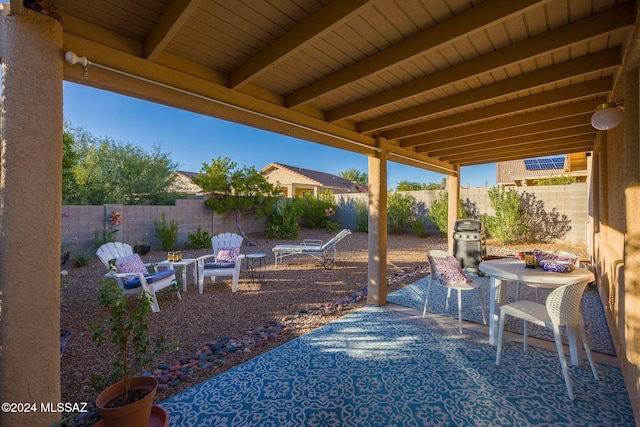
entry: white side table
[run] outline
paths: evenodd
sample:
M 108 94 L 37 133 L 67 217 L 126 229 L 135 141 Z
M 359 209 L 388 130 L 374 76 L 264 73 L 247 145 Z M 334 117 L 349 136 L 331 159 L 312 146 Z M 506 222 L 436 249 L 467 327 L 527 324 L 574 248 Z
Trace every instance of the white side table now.
M 189 265 L 193 265 L 193 272 L 194 286 L 197 282 L 197 266 L 196 259 L 183 259 L 180 261 L 171 261 L 165 260 L 156 264 L 161 265 L 168 267 L 173 264 L 174 268 L 181 267 L 182 273 L 182 283 L 183 291 L 187 291 L 187 268 Z

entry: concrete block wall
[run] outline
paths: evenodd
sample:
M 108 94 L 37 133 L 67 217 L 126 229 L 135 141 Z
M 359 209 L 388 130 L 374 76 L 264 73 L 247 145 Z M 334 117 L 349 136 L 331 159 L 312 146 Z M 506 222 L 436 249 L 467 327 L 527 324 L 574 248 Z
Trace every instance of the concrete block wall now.
M 88 249 L 94 244 L 96 231 L 101 238 L 103 233 L 115 229 L 115 240 L 133 245 L 146 239 L 153 249 L 161 249 L 161 242 L 156 235 L 154 221 L 161 221 L 163 211 L 168 224 L 174 218 L 178 224 L 178 244 L 181 248 L 187 240 L 189 233 L 194 233 L 198 228 L 208 231 L 210 235 L 225 232 L 237 232 L 234 213 L 219 215 L 208 209 L 202 199 L 177 199 L 175 205 L 153 206 L 106 205 L 100 206 L 84 206 L 70 205 L 62 206 L 63 217 L 61 227 L 63 242 L 75 240 L 75 244 L 71 247 L 72 251 Z M 264 218 L 256 221 L 252 215 L 244 215 L 242 221 L 243 230 L 248 233 L 264 231 L 266 227 Z M 123 214 L 124 222 L 117 227 L 112 225 L 108 220 L 112 213 L 116 211 Z
M 536 200 L 543 201 L 545 212 L 551 212 L 554 207 L 561 214 L 567 215 L 570 221 L 571 229 L 563 239 L 556 242 L 569 245 L 586 246 L 586 222 L 588 218 L 588 189 L 586 183 L 576 183 L 571 185 L 553 186 L 519 187 L 514 189 L 520 194 L 525 192 L 534 196 Z M 334 196 L 337 207 L 336 218 L 340 223 L 342 228 L 355 228 L 355 217 L 353 209 L 355 199 L 367 203 L 367 194 L 342 194 Z M 460 196 L 463 201 L 472 204 L 479 214 L 495 215 L 495 211 L 492 207 L 488 195 L 489 188 L 462 188 Z M 425 190 L 421 191 L 403 192 L 411 195 L 428 209 L 443 190 Z M 437 234 L 437 229 L 425 218 L 429 233 Z

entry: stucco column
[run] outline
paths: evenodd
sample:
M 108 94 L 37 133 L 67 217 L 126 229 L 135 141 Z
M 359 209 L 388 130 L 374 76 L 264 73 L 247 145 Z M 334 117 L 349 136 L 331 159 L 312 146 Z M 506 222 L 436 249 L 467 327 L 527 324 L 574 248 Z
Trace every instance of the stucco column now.
M 386 268 L 387 260 L 387 157 L 386 141 L 379 139 L 380 152 L 368 158 L 369 195 L 368 210 L 368 247 L 369 251 L 368 262 L 368 304 L 380 306 L 386 304 L 387 288 L 386 284 L 387 272 Z
M 456 176 L 448 176 L 448 233 L 447 237 L 448 247 L 448 253 L 453 255 L 453 231 L 456 220 L 458 219 L 459 213 L 460 185 L 460 180 L 459 175 L 460 169 L 458 165 L 455 170 L 458 172 Z
M 41 412 L 40 403 L 60 402 L 59 328 L 60 324 L 60 246 L 62 146 L 63 113 L 62 108 L 62 27 L 58 21 L 27 9 L 21 15 L 9 13 L 7 3 L 0 6 L 0 57 L 2 61 L 2 119 L 0 205 L 0 401 L 36 404 L 36 411 L 28 413 L 11 413 L 0 411 L 0 426 L 47 426 L 60 418 L 60 414 Z

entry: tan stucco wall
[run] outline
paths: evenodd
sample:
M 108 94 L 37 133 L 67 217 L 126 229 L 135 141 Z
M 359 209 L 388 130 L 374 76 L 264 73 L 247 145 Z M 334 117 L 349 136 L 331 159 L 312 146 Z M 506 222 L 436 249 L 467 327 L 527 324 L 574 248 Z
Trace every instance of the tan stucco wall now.
M 0 195 L 0 402 L 36 403 L 37 412 L 0 412 L 0 426 L 47 426 L 60 418 L 58 413 L 40 411 L 40 403 L 60 401 L 59 335 L 60 319 L 60 236 L 62 153 L 62 28 L 56 20 L 26 9 L 24 15 L 10 14 L 6 3 L 0 6 L 0 55 L 3 69 L 2 154 Z
M 593 241 L 594 263 L 597 269 L 598 287 L 623 373 L 636 420 L 640 425 L 640 144 L 639 107 L 639 75 L 636 61 L 626 58 L 625 73 L 618 79 L 611 100 L 624 100 L 625 119 L 622 125 L 605 132 L 599 132 L 592 158 L 592 175 L 589 182 L 592 202 L 590 216 L 594 224 Z M 640 44 L 636 30 L 628 55 L 634 55 Z

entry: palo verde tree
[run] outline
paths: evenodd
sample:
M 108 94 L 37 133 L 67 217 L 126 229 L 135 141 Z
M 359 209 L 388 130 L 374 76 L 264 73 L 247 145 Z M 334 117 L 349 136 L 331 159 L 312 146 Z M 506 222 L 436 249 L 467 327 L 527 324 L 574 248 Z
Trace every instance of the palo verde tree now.
M 238 232 L 243 237 L 246 244 L 251 245 L 256 244 L 246 236 L 241 226 L 241 218 L 243 214 L 252 213 L 258 217 L 267 215 L 273 208 L 275 204 L 280 198 L 280 192 L 254 167 L 243 167 L 238 170 L 236 163 L 227 158 L 218 157 L 212 160 L 210 165 L 204 164 L 198 176 L 193 179 L 194 183 L 200 186 L 209 196 L 205 203 L 207 207 L 219 214 L 231 211 L 234 213 Z
M 77 204 L 98 205 L 112 203 L 120 203 L 130 205 L 157 205 L 174 203 L 175 195 L 170 192 L 171 174 L 177 169 L 177 164 L 172 161 L 168 153 L 162 153 L 159 147 L 154 147 L 150 152 L 130 143 L 117 142 L 107 137 L 97 138 L 81 128 L 73 129 L 66 127 L 63 137 L 63 204 Z
M 339 174 L 340 177 L 349 181 L 362 185 L 368 185 L 368 174 L 360 171 L 354 168 L 353 168 L 341 171 Z

